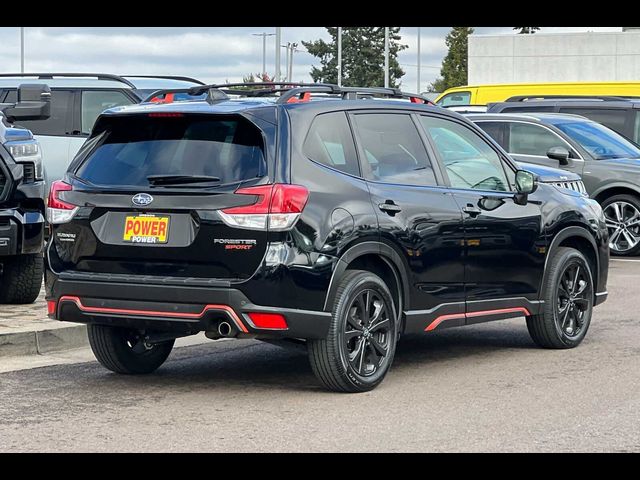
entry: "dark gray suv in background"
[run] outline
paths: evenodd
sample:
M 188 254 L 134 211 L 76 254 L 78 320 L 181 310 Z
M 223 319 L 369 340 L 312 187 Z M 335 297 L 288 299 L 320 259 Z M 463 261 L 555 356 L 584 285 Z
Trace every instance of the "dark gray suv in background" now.
M 471 114 L 466 116 L 488 133 L 515 159 L 519 161 L 560 168 L 579 174 L 582 178 L 588 193 L 602 205 L 610 235 L 610 247 L 614 255 L 634 255 L 640 252 L 640 148 L 634 143 L 603 125 L 576 115 L 549 113 L 529 113 L 525 114 Z

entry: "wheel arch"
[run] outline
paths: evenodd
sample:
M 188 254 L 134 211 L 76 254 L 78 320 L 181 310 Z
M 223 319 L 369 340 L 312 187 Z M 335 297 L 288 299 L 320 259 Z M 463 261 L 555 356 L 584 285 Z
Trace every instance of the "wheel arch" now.
M 625 194 L 635 196 L 640 198 L 640 189 L 638 186 L 627 183 L 618 182 L 609 184 L 599 187 L 590 197 L 594 199 L 599 203 L 602 204 L 606 199 L 616 195 Z
M 370 271 L 377 274 L 386 281 L 397 303 L 399 317 L 409 301 L 409 281 L 400 256 L 394 249 L 383 243 L 371 241 L 360 243 L 349 248 L 339 259 L 333 271 L 323 309 L 325 311 L 331 311 L 336 295 L 340 279 L 348 269 L 356 268 Z
M 548 275 L 548 261 L 559 247 L 571 247 L 581 252 L 586 258 L 592 269 L 592 276 L 594 284 L 594 299 L 597 291 L 600 268 L 600 261 L 598 253 L 598 248 L 595 240 L 584 227 L 570 226 L 561 230 L 553 239 L 549 246 L 546 259 L 545 258 L 544 272 L 539 292 L 542 292 L 543 286 L 546 284 Z

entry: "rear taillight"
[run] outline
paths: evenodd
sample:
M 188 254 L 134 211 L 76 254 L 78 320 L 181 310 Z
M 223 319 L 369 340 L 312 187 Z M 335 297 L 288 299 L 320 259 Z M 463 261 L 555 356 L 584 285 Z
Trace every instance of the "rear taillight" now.
M 224 222 L 228 225 L 238 228 L 277 231 L 288 230 L 294 225 L 305 206 L 308 199 L 308 191 L 304 186 L 285 184 L 273 184 L 239 189 L 234 193 L 244 195 L 253 195 L 257 197 L 255 203 L 245 206 L 227 208 L 219 211 Z
M 79 208 L 72 204 L 66 202 L 60 199 L 60 192 L 73 190 L 72 186 L 62 181 L 54 181 L 51 185 L 47 205 L 47 221 L 51 224 L 61 224 L 69 222 L 73 218 Z

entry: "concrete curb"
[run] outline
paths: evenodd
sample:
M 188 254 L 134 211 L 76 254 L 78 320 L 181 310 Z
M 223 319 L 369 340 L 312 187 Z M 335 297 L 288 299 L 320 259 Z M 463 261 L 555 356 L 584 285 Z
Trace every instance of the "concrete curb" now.
M 0 333 L 0 357 L 42 354 L 80 348 L 88 346 L 88 341 L 86 331 L 86 325 L 76 325 L 67 327 L 34 331 Z

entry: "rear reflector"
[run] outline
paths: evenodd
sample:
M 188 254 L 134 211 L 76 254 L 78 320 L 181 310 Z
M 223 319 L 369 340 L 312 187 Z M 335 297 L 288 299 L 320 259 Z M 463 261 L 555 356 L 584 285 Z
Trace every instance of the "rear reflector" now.
M 54 300 L 48 300 L 47 303 L 47 314 L 51 316 L 55 315 L 56 311 L 56 301 Z
M 255 202 L 251 205 L 227 208 L 218 212 L 227 225 L 239 228 L 278 231 L 288 230 L 294 225 L 307 202 L 309 193 L 305 187 L 299 185 L 283 184 L 272 184 L 237 189 L 235 194 L 256 196 Z
M 248 314 L 249 317 L 256 328 L 285 330 L 289 329 L 284 316 L 280 314 L 264 313 L 253 312 Z

